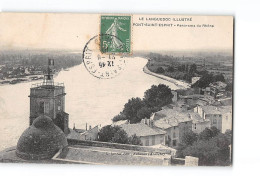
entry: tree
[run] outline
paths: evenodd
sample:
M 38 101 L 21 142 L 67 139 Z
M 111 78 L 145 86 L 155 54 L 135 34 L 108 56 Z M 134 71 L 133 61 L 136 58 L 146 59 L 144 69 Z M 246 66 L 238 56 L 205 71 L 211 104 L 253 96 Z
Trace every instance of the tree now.
M 190 67 L 189 72 L 191 75 L 197 72 L 197 68 L 196 64 L 192 64 Z
M 133 145 L 142 145 L 142 143 L 140 137 L 136 136 L 136 134 L 135 134 L 130 137 L 129 138 L 129 143 Z
M 207 74 L 207 73 L 203 75 L 197 82 L 192 85 L 192 87 L 194 87 L 205 88 L 209 86 L 209 85 L 213 80 L 213 75 L 211 74 Z
M 178 69 L 178 71 L 184 72 L 185 70 L 185 66 L 186 65 L 182 64 L 177 67 Z
M 143 107 L 137 111 L 137 117 L 139 122 L 140 119 L 140 121 L 145 118 L 150 118 L 150 117 L 152 113 L 152 109 L 146 106 Z
M 149 107 L 154 108 L 162 107 L 172 102 L 173 94 L 172 96 L 171 89 L 169 87 L 163 84 L 159 84 L 158 86 L 154 85 L 149 89 L 145 92 L 144 97 L 144 101 Z
M 210 127 L 212 128 L 207 128 L 199 134 L 199 136 L 196 141 L 195 136 L 195 135 L 191 133 L 187 133 L 184 137 L 183 142 L 178 145 L 177 150 L 177 154 L 176 152 L 177 157 L 182 157 L 189 156 L 198 157 L 199 159 L 199 165 L 203 165 L 212 166 L 212 165 L 225 166 L 230 165 L 230 147 L 232 137 L 232 133 L 231 131 L 227 131 L 227 133 L 223 134 L 215 127 Z
M 219 133 L 220 135 L 220 130 L 218 129 L 214 126 L 213 125 L 210 129 L 212 132 L 212 137 L 214 137 L 218 135 Z
M 215 165 L 215 164 L 217 160 L 218 151 L 219 149 L 213 141 L 203 141 L 202 140 L 195 142 L 193 145 L 189 146 L 183 150 L 183 155 L 185 156 L 189 156 L 198 157 L 199 159 L 199 165 L 201 166 L 205 165 L 207 166 L 211 166 Z
M 188 132 L 183 135 L 181 140 L 183 145 L 185 146 L 189 146 L 192 145 L 196 140 L 197 142 L 198 136 L 198 135 L 192 131 L 190 131 Z
M 99 138 L 99 141 L 108 142 L 110 142 L 114 136 L 114 135 L 120 128 L 121 127 L 117 126 L 114 127 L 110 125 L 106 125 L 108 126 L 104 126 L 100 131 L 98 134 Z
M 121 111 L 120 114 L 117 115 L 113 117 L 112 121 L 114 122 L 122 120 L 127 120 L 127 118 Z
M 125 115 L 126 119 L 130 120 L 130 123 L 135 123 L 139 122 L 139 120 L 137 116 L 137 114 L 138 110 L 139 110 L 144 106 L 144 102 L 139 98 L 134 98 L 130 99 L 124 106 L 124 109 L 122 113 Z
M 164 73 L 165 71 L 162 67 L 158 67 L 156 70 L 156 73 Z
M 120 128 L 116 130 L 113 136 L 110 141 L 110 142 L 115 143 L 128 144 L 129 142 L 128 136 L 127 133 L 122 129 Z
M 168 72 L 174 72 L 174 70 L 175 70 L 173 66 L 169 66 L 167 69 Z
M 209 129 L 210 128 L 205 128 L 199 135 L 199 139 L 202 140 L 208 140 L 218 135 L 219 133 L 220 135 L 220 130 L 218 129 L 214 126 L 213 126 Z
M 202 140 L 208 140 L 213 137 L 213 133 L 209 128 L 205 128 L 199 135 L 199 139 Z
M 225 82 L 225 78 L 224 78 L 223 74 L 217 74 L 219 75 L 214 75 L 213 78 L 213 82 L 222 81 L 220 82 Z
M 107 125 L 102 128 L 98 134 L 99 138 L 98 140 L 104 142 L 106 142 L 119 143 L 124 144 L 141 145 L 142 144 L 140 138 L 135 135 L 133 135 L 130 137 L 128 137 L 127 133 L 120 127 L 119 126 L 115 126 Z

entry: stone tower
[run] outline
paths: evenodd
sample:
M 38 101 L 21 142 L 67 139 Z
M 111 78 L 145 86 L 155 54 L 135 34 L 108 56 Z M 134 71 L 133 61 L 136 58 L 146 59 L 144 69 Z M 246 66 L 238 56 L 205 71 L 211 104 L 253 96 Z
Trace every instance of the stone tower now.
M 57 126 L 66 134 L 70 133 L 69 132 L 68 124 L 69 116 L 70 115 L 65 112 L 65 88 L 63 83 L 55 83 L 53 79 L 53 75 L 50 67 L 54 67 L 54 60 L 49 58 L 48 63 L 48 73 L 45 75 L 42 83 L 35 84 L 34 83 L 30 89 L 30 96 L 29 94 L 30 100 L 30 124 L 31 126 L 33 122 L 38 116 L 43 115 L 45 115 L 51 118 L 55 124 Z

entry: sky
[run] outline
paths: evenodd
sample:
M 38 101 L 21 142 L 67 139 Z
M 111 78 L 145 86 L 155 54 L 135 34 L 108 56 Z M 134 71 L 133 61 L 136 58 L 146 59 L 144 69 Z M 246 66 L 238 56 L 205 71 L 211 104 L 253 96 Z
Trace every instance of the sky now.
M 54 13 L 0 13 L 0 48 L 5 49 L 46 49 L 69 50 L 82 51 L 82 50 L 89 39 L 98 34 L 100 30 L 100 14 L 86 14 Z M 141 18 L 171 18 L 171 20 L 168 24 L 182 24 L 195 25 L 210 24 L 214 25 L 214 28 L 208 27 L 197 27 L 193 28 L 187 27 L 158 27 L 132 26 L 132 39 L 131 37 L 133 51 L 143 50 L 148 51 L 160 51 L 165 50 L 169 51 L 194 50 L 232 50 L 233 46 L 233 18 L 229 16 L 190 16 L 158 15 L 132 15 L 132 23 L 162 23 L 167 24 L 167 22 L 138 20 Z M 177 22 L 172 21 L 173 18 L 192 18 L 192 21 L 184 22 Z

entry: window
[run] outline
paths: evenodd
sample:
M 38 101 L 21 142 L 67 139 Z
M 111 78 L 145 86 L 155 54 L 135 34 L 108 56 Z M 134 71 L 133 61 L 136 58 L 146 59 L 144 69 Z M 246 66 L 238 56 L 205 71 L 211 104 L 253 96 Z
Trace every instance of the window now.
M 50 109 L 49 102 L 44 102 L 44 114 L 48 114 L 49 112 L 49 107 Z
M 217 120 L 215 119 L 213 119 L 213 124 L 217 124 Z
M 147 138 L 145 144 L 147 146 L 149 146 L 149 138 Z
M 194 129 L 196 129 L 196 123 L 194 126 Z
M 61 100 L 58 100 L 58 111 L 62 110 L 61 109 Z
M 152 136 L 152 145 L 155 145 L 155 136 Z
M 173 132 L 173 138 L 176 138 L 176 134 L 177 133 Z

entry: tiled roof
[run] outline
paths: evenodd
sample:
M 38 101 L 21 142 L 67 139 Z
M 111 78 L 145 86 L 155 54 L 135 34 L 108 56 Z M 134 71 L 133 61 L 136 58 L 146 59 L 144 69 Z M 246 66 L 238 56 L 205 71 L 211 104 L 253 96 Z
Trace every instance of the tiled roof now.
M 201 106 L 201 107 L 206 114 L 221 114 L 230 112 L 231 114 L 232 110 L 232 106 Z
M 198 113 L 194 112 L 189 112 L 190 116 L 191 114 L 191 118 L 193 122 L 194 123 L 198 123 L 207 121 L 211 121 L 208 119 L 203 119 Z
M 121 128 L 126 131 L 126 133 L 130 136 L 134 135 L 135 133 L 138 136 L 146 136 L 159 135 L 166 134 L 166 132 L 162 130 L 156 128 L 152 128 L 145 124 L 139 123 L 137 124 L 126 124 L 120 125 Z
M 154 119 L 154 126 L 158 127 L 159 128 L 166 129 L 174 126 L 178 126 L 179 123 L 191 121 L 192 120 L 189 116 L 189 113 L 187 112 L 181 112 L 180 109 L 176 108 L 172 109 L 165 109 L 160 111 L 156 113 L 155 112 Z

